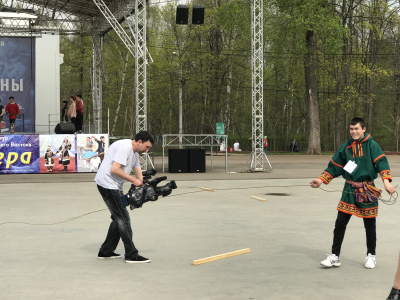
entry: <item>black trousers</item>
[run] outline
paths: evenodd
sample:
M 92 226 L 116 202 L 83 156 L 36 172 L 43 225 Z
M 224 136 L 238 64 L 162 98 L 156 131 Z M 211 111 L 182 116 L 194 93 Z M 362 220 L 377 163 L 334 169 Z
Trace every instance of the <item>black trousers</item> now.
M 75 126 L 76 124 L 76 130 L 78 131 L 82 131 L 83 127 L 83 114 L 82 114 L 78 112 L 77 113 L 76 122 Z
M 107 189 L 97 185 L 99 191 L 104 201 L 108 208 L 111 213 L 111 217 L 112 221 L 110 224 L 108 232 L 106 238 L 99 251 L 105 255 L 111 254 L 116 248 L 118 244 L 120 239 L 122 239 L 124 245 L 126 258 L 133 258 L 138 256 L 138 250 L 136 249 L 132 240 L 132 232 L 129 213 L 126 208 L 122 203 L 120 197 L 121 193 L 119 190 L 115 190 Z
M 77 128 L 76 117 L 71 117 L 71 121 L 74 125 L 75 126 L 75 130 L 77 130 Z
M 348 214 L 338 211 L 337 218 L 335 224 L 335 228 L 333 232 L 334 234 L 332 249 L 332 254 L 339 256 L 347 225 L 352 215 Z M 376 242 L 376 218 L 363 218 L 364 226 L 366 234 L 366 238 L 367 252 L 375 256 Z

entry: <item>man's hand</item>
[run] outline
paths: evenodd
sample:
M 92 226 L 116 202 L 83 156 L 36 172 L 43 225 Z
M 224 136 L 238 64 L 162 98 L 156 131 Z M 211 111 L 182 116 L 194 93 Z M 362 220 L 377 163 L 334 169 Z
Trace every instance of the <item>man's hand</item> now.
M 126 173 L 122 170 L 122 165 L 114 161 L 112 165 L 110 170 L 111 174 L 112 174 L 132 183 L 133 184 L 138 187 L 143 185 L 143 178 L 141 172 L 141 168 L 139 167 L 135 167 L 134 169 L 136 178 Z
M 391 185 L 388 179 L 385 179 L 384 181 L 384 185 L 385 189 L 389 194 L 393 194 L 395 192 L 395 188 Z
M 324 182 L 319 178 L 315 179 L 310 182 L 311 187 L 313 188 L 317 188 Z
M 139 179 L 133 177 L 131 181 L 131 183 L 135 185 L 136 187 L 141 186 L 143 185 L 143 181 Z

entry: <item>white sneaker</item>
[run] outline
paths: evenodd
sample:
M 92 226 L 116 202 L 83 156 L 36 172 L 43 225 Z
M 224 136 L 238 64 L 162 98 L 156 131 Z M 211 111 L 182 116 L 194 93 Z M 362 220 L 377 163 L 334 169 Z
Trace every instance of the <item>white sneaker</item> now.
M 322 261 L 321 262 L 320 264 L 326 267 L 337 267 L 341 265 L 340 258 L 334 254 L 326 254 L 328 255 L 326 259 Z
M 376 264 L 376 262 L 375 255 L 373 255 L 369 253 L 368 254 L 366 258 L 365 267 L 365 268 L 370 269 L 371 269 L 375 268 Z

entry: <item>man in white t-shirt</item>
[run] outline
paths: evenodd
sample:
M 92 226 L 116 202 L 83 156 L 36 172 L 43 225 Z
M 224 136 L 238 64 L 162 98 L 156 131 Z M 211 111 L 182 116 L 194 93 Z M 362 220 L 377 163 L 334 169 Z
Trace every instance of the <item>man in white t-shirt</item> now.
M 119 140 L 110 145 L 106 153 L 94 180 L 102 197 L 111 213 L 111 222 L 106 239 L 99 250 L 98 259 L 116 258 L 120 258 L 122 255 L 114 253 L 121 237 L 124 244 L 125 250 L 125 263 L 149 263 L 150 259 L 140 256 L 134 245 L 132 238 L 132 232 L 129 212 L 123 204 L 120 197 L 123 192 L 123 183 L 128 181 L 137 186 L 143 185 L 143 177 L 139 161 L 139 155 L 148 151 L 154 142 L 153 137 L 146 131 L 139 131 L 133 140 L 127 139 Z M 132 168 L 136 177 L 130 175 Z

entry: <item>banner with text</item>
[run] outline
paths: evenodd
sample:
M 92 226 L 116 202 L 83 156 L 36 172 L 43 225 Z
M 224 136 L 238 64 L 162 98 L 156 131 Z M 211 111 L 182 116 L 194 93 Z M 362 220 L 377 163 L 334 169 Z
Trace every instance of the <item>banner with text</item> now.
M 0 135 L 0 173 L 8 174 L 17 173 L 39 173 L 39 163 L 40 159 L 39 150 L 39 135 Z
M 16 119 L 15 126 L 15 131 L 20 132 L 35 132 L 35 38 L 9 37 L 0 37 L 0 95 L 1 105 L 5 107 L 9 102 L 9 97 L 12 96 L 19 107 L 21 114 L 21 119 Z M 2 121 L 6 121 L 6 127 L 9 128 L 9 118 L 5 115 Z

